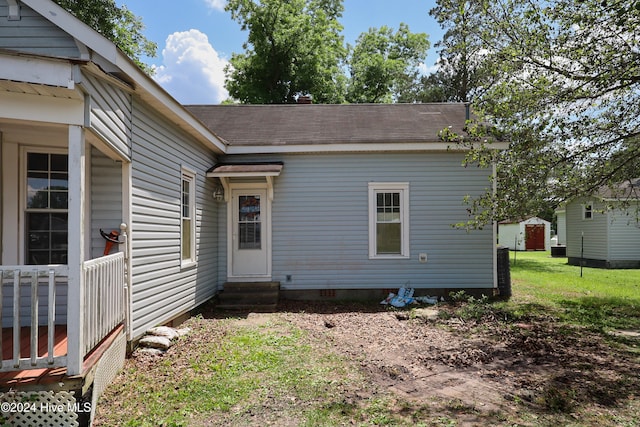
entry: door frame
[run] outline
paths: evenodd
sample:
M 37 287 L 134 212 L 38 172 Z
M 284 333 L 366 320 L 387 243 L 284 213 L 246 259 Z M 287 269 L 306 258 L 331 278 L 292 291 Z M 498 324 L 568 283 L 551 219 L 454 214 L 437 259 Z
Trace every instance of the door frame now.
M 272 280 L 272 202 L 269 193 L 270 190 L 267 182 L 257 182 L 229 183 L 229 200 L 227 206 L 227 281 L 232 282 L 255 281 L 263 281 L 267 282 Z M 266 196 L 261 207 L 264 211 L 262 237 L 262 241 L 265 246 L 267 267 L 266 275 L 235 275 L 233 268 L 234 244 L 233 234 L 235 225 L 234 210 L 234 199 L 233 194 L 235 190 L 249 191 L 254 190 L 265 191 Z

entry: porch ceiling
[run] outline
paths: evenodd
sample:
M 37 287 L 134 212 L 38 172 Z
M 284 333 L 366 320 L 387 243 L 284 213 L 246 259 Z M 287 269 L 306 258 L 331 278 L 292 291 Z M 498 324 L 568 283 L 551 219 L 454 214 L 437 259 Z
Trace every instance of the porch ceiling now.
M 83 96 L 79 91 L 62 87 L 28 83 L 22 82 L 18 82 L 7 80 L 0 80 L 0 91 L 11 92 L 15 93 L 37 95 L 71 99 L 82 100 Z
M 42 122 L 32 122 L 2 118 L 0 118 L 0 129 L 1 141 L 33 144 L 39 141 L 43 145 L 58 140 L 65 144 L 68 140 L 67 126 L 59 124 L 46 123 Z

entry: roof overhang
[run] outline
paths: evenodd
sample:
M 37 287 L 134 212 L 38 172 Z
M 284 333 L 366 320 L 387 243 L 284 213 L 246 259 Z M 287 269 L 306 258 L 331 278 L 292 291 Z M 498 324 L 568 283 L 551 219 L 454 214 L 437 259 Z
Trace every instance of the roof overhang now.
M 279 176 L 284 166 L 282 162 L 273 162 L 271 163 L 238 163 L 230 164 L 222 163 L 214 165 L 205 175 L 209 178 L 219 178 L 224 190 L 224 201 L 229 201 L 230 190 L 229 185 L 229 180 L 233 178 L 264 178 L 267 184 L 268 196 L 273 201 L 273 178 Z
M 504 142 L 480 143 L 475 144 L 471 147 L 453 143 L 445 142 L 399 142 L 387 143 L 354 143 L 332 144 L 285 144 L 263 145 L 227 145 L 226 155 L 255 154 L 282 154 L 289 153 L 293 154 L 318 153 L 344 153 L 381 152 L 423 152 L 427 151 L 432 152 L 463 152 L 484 147 L 496 150 L 504 150 L 508 148 L 508 143 Z
M 273 163 L 248 163 L 226 164 L 224 163 L 218 164 L 211 168 L 207 173 L 207 177 L 230 178 L 238 177 L 242 178 L 247 177 L 254 177 L 279 176 L 283 168 L 283 163 L 279 162 L 275 162 Z
M 22 0 L 20 1 L 65 31 L 92 51 L 92 55 L 96 54 L 110 63 L 127 76 L 134 91 L 144 102 L 169 119 L 177 126 L 217 154 L 225 153 L 226 145 L 215 133 L 211 131 L 169 94 L 154 80 L 146 74 L 123 52 L 110 41 L 76 18 L 54 2 L 38 0 Z

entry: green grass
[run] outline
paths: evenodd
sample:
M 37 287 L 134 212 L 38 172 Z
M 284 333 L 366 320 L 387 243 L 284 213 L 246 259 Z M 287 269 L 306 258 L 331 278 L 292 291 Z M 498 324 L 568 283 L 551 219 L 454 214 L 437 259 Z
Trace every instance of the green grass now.
M 104 409 L 101 425 L 147 426 L 248 425 L 276 425 L 286 419 L 287 425 L 314 426 L 356 425 L 361 426 L 456 426 L 461 416 L 478 416 L 474 408 L 464 407 L 458 401 L 420 403 L 405 401 L 390 393 L 371 390 L 364 373 L 355 365 L 332 351 L 330 342 L 319 341 L 280 317 L 263 324 L 244 323 L 236 319 L 190 319 L 187 325 L 193 328 L 191 337 L 198 337 L 199 329 L 208 340 L 187 337 L 181 353 L 164 358 L 152 365 L 128 364 L 123 379 L 99 406 Z M 572 333 L 584 328 L 598 332 L 607 332 L 613 329 L 640 329 L 640 270 L 609 270 L 584 268 L 582 278 L 579 267 L 567 265 L 566 258 L 551 258 L 547 252 L 517 253 L 517 262 L 511 266 L 512 298 L 506 302 L 492 302 L 485 298 L 468 298 L 461 294 L 456 313 L 470 320 L 487 321 L 487 313 L 499 322 L 532 322 L 552 318 L 555 332 L 561 333 L 565 328 Z M 553 413 L 528 412 L 521 404 L 513 425 L 531 416 L 533 425 L 566 425 L 565 412 L 571 412 L 571 388 L 551 388 L 544 400 Z M 631 425 L 640 418 L 635 407 L 620 415 L 619 425 Z M 486 416 L 498 425 L 510 425 L 507 412 Z M 538 423 L 544 415 L 550 422 Z M 637 348 L 635 341 L 628 348 Z M 488 320 L 487 327 L 496 326 Z
M 597 330 L 622 329 L 640 329 L 640 270 L 613 270 L 590 268 L 582 268 L 582 278 L 580 266 L 568 266 L 566 258 L 551 258 L 548 252 L 518 252 L 514 263 L 514 255 L 511 253 L 511 272 L 513 297 L 511 303 L 512 308 L 526 314 L 552 314 L 567 322 Z
M 329 349 L 319 349 L 303 331 L 282 320 L 262 325 L 233 326 L 238 319 L 226 319 L 216 325 L 223 331 L 216 340 L 209 341 L 195 340 L 189 344 L 189 356 L 178 361 L 183 355 L 173 355 L 146 368 L 128 365 L 123 376 L 125 380 L 99 404 L 106 410 L 101 415 L 100 425 L 137 427 L 214 425 L 245 426 L 250 419 L 253 425 L 276 425 L 287 419 L 287 425 L 312 426 L 330 426 L 341 425 L 351 420 L 358 420 L 360 425 L 383 425 L 404 426 L 415 425 L 408 415 L 394 413 L 393 408 L 395 401 L 389 395 L 372 393 L 370 397 L 361 401 L 345 394 L 344 390 L 366 390 L 367 386 L 362 373 Z M 190 326 L 198 328 L 198 319 L 190 321 Z

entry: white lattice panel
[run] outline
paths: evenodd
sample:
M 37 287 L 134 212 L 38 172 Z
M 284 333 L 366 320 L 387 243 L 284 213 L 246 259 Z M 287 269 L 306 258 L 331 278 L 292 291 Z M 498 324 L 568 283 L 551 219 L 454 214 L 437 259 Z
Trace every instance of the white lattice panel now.
M 126 354 L 126 346 L 127 342 L 124 333 L 121 333 L 99 361 L 96 370 L 94 379 L 92 399 L 91 410 L 92 408 L 91 420 L 93 420 L 99 399 L 106 388 L 113 380 L 124 365 Z
M 49 391 L 42 391 L 38 392 L 14 392 L 0 393 L 0 412 L 3 425 L 26 427 L 78 426 L 78 417 L 76 413 L 78 406 L 73 392 L 61 391 L 57 392 Z

